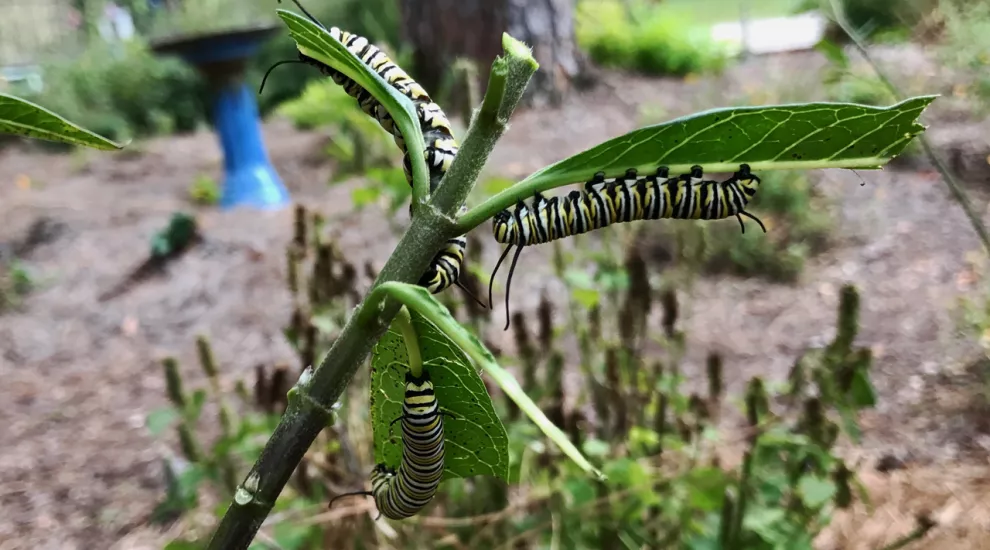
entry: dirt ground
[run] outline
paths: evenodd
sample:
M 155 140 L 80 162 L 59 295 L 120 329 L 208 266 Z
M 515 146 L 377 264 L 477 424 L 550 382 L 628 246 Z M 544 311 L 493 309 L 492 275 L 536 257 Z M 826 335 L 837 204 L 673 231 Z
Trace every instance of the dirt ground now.
M 24 258 L 42 283 L 20 310 L 0 316 L 0 548 L 159 548 L 165 536 L 144 523 L 163 490 L 161 463 L 172 442 L 153 439 L 143 424 L 146 414 L 166 403 L 159 360 L 169 354 L 192 366 L 195 334 L 209 335 L 228 386 L 249 375 L 255 365 L 294 358 L 280 333 L 290 314 L 290 298 L 284 280 L 284 247 L 291 235 L 292 209 L 267 213 L 196 209 L 208 241 L 172 266 L 167 276 L 147 282 L 103 304 L 96 299 L 144 257 L 150 237 L 178 209 L 192 209 L 185 196 L 189 183 L 200 173 L 219 178 L 221 157 L 214 135 L 200 133 L 139 143 L 131 153 L 53 155 L 11 148 L 0 152 L 0 243 L 20 238 L 37 219 L 50 219 L 50 238 Z M 817 187 L 834 200 L 840 243 L 809 263 L 799 284 L 783 285 L 724 277 L 705 278 L 696 286 L 681 320 L 689 338 L 686 371 L 702 373 L 707 351 L 723 353 L 731 389 L 754 374 L 780 379 L 803 348 L 824 343 L 832 336 L 838 288 L 847 281 L 857 284 L 862 294 L 860 345 L 872 346 L 877 358 L 874 379 L 880 394 L 879 407 L 864 416 L 867 440 L 855 450 L 867 471 L 878 454 L 892 453 L 909 461 L 909 470 L 887 477 L 867 473 L 867 484 L 879 491 L 870 520 L 862 510 L 838 522 L 821 543 L 826 548 L 871 548 L 911 529 L 914 514 L 928 510 L 944 522 L 935 536 L 917 548 L 990 548 L 986 458 L 990 437 L 980 433 L 968 406 L 966 385 L 976 383 L 965 368 L 977 351 L 957 330 L 957 300 L 976 289 L 967 256 L 981 249 L 973 231 L 935 173 L 924 164 L 875 172 L 816 172 Z M 519 112 L 488 166 L 489 171 L 514 178 L 639 125 L 637 105 L 655 104 L 670 117 L 726 103 L 717 90 L 756 94 L 769 81 L 814 88 L 815 77 L 793 79 L 823 65 L 814 53 L 753 58 L 716 80 L 659 80 L 608 74 L 605 85 L 573 96 L 562 108 Z M 380 266 L 397 240 L 374 207 L 351 213 L 350 191 L 361 182 L 326 186 L 331 167 L 320 158 L 321 136 L 301 133 L 275 119 L 263 127 L 272 160 L 295 198 L 329 215 L 341 247 L 362 263 L 368 258 Z M 516 309 L 546 288 L 546 252 L 528 251 L 513 286 Z M 986 217 L 987 198 L 978 186 L 967 187 Z M 927 122 L 943 131 L 956 122 L 948 113 Z M 494 265 L 497 249 L 485 246 L 486 268 Z

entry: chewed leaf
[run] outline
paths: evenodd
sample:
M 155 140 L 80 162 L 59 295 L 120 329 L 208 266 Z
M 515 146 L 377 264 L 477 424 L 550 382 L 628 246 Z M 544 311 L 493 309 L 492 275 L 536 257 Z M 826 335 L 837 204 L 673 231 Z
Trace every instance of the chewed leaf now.
M 419 340 L 420 351 L 424 360 L 424 368 L 430 375 L 443 416 L 445 439 L 445 471 L 443 479 L 488 475 L 508 481 L 509 463 L 508 438 L 504 427 L 498 417 L 482 380 L 466 356 L 433 324 L 415 312 L 411 312 L 412 322 Z M 401 416 L 405 376 L 408 358 L 402 336 L 396 330 L 389 330 L 377 344 L 374 351 L 372 371 L 372 416 L 376 461 L 397 468 L 401 460 L 402 444 L 400 422 L 390 427 L 391 422 Z
M 524 412 L 563 453 L 585 471 L 601 479 L 606 477 L 586 459 L 560 428 L 553 424 L 525 392 L 514 377 L 499 366 L 493 355 L 472 333 L 457 322 L 444 305 L 439 302 L 425 289 L 416 285 L 394 282 L 387 282 L 376 288 L 374 293 L 385 293 L 402 303 L 413 313 L 421 315 L 432 323 L 453 344 L 462 351 L 497 383 L 505 394 Z
M 122 149 L 121 145 L 72 123 L 59 115 L 41 106 L 17 97 L 0 93 L 0 133 L 17 135 L 44 140 L 84 146 L 104 150 Z

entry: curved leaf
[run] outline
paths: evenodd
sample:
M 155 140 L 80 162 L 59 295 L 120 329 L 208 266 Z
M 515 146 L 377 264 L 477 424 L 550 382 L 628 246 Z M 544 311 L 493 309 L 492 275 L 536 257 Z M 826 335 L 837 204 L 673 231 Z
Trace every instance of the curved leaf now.
M 41 106 L 18 97 L 0 93 L 0 133 L 19 135 L 42 140 L 78 145 L 104 150 L 121 149 L 123 146 L 77 125 Z
M 601 479 L 605 479 L 604 475 L 589 462 L 573 444 L 559 427 L 553 424 L 523 390 L 512 375 L 500 367 L 494 357 L 476 336 L 459 324 L 451 315 L 448 309 L 434 298 L 427 290 L 419 286 L 391 281 L 382 284 L 377 287 L 370 298 L 375 303 L 375 293 L 385 293 L 402 303 L 413 313 L 418 313 L 430 321 L 477 365 L 486 372 L 515 403 L 543 432 L 552 441 L 572 460 L 585 471 Z
M 341 72 L 372 94 L 374 98 L 384 106 L 394 120 L 406 143 L 415 144 L 423 144 L 424 142 L 415 109 L 410 99 L 404 96 L 350 52 L 342 43 L 331 36 L 328 31 L 303 16 L 287 10 L 279 9 L 275 11 L 285 23 L 300 52 Z M 429 181 L 422 147 L 407 147 L 413 169 L 414 183 L 428 189 Z
M 411 312 L 412 324 L 417 334 L 425 368 L 430 374 L 441 409 L 448 414 L 443 417 L 446 450 L 444 479 L 489 475 L 508 481 L 509 462 L 508 439 L 505 429 L 498 417 L 482 380 L 466 356 L 434 325 L 416 312 Z M 376 460 L 397 469 L 401 460 L 402 445 L 400 423 L 390 426 L 392 421 L 401 416 L 405 374 L 408 367 L 408 357 L 403 337 L 393 326 L 375 346 L 372 369 L 372 397 L 371 410 Z
M 706 172 L 732 172 L 745 162 L 754 170 L 844 168 L 877 169 L 901 152 L 911 140 L 926 129 L 916 119 L 937 96 L 923 96 L 908 99 L 888 108 L 840 103 L 820 103 L 715 109 L 635 130 L 539 170 L 512 187 L 490 198 L 460 218 L 459 228 L 467 230 L 476 226 L 499 211 L 534 195 L 560 186 L 587 181 L 595 172 L 604 171 L 607 177 L 622 176 L 630 167 L 647 174 L 662 166 L 668 166 L 672 174 L 687 173 L 692 165 L 701 165 Z

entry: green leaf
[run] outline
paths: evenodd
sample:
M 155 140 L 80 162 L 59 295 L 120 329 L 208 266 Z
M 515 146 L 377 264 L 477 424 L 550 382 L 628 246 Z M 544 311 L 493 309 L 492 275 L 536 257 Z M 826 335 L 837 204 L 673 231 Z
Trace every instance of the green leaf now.
M 285 23 L 300 52 L 341 72 L 371 94 L 392 116 L 406 143 L 420 144 L 424 142 L 415 109 L 411 101 L 362 62 L 339 41 L 333 38 L 329 32 L 303 16 L 287 10 L 279 9 L 275 11 Z M 428 187 L 429 183 L 423 147 L 407 147 L 413 169 L 414 181 Z
M 806 506 L 810 508 L 818 508 L 832 498 L 836 492 L 836 486 L 831 480 L 812 475 L 805 475 L 799 480 L 797 488 L 798 492 Z
M 146 418 L 146 426 L 154 437 L 158 437 L 171 426 L 173 422 L 181 416 L 173 407 L 163 407 L 155 410 L 148 414 Z
M 494 380 L 508 397 L 572 460 L 586 472 L 604 480 L 602 473 L 592 465 L 571 442 L 565 433 L 550 421 L 540 409 L 525 393 L 512 375 L 500 367 L 492 354 L 473 334 L 458 323 L 443 304 L 439 303 L 426 289 L 415 285 L 395 282 L 386 282 L 376 288 L 374 293 L 385 293 L 407 306 L 410 311 L 420 314 L 429 320 Z M 373 295 L 372 304 L 376 303 Z
M 105 150 L 121 149 L 123 146 L 79 126 L 45 108 L 26 100 L 0 92 L 0 134 L 14 134 L 44 140 L 84 146 L 96 149 Z
M 785 536 L 778 524 L 785 521 L 786 511 L 782 508 L 766 508 L 760 507 L 747 512 L 743 522 L 744 529 L 751 531 L 755 533 L 767 542 L 773 543 L 782 541 Z
M 190 421 L 194 423 L 199 419 L 207 397 L 206 390 L 202 389 L 197 389 L 192 394 L 192 399 L 188 405 L 188 409 L 186 412 L 186 418 Z
M 595 172 L 604 171 L 607 177 L 621 176 L 630 167 L 647 174 L 662 165 L 668 166 L 673 174 L 686 173 L 692 165 L 699 164 L 708 172 L 736 171 L 741 163 L 748 163 L 754 171 L 788 169 L 843 168 L 878 169 L 903 150 L 910 141 L 925 129 L 916 120 L 937 95 L 910 98 L 889 108 L 839 103 L 813 103 L 789 105 L 736 107 L 715 109 L 635 130 L 535 172 L 516 185 L 485 202 L 501 202 L 507 193 L 516 194 L 521 187 L 529 194 L 588 180 Z
M 708 172 L 735 171 L 741 163 L 748 163 L 755 171 L 771 169 L 854 168 L 866 169 L 879 168 L 902 150 L 909 141 L 925 130 L 916 120 L 936 96 L 910 98 L 889 108 L 837 103 L 815 103 L 758 107 L 722 108 L 699 113 L 661 124 L 642 128 L 611 140 L 536 172 L 518 185 L 557 183 L 561 185 L 584 181 L 597 171 L 605 171 L 607 176 L 619 176 L 632 167 L 644 172 L 666 164 L 674 173 L 687 172 L 692 164 L 701 164 Z
M 450 415 L 443 418 L 445 439 L 445 468 L 443 480 L 480 475 L 490 475 L 508 481 L 509 461 L 508 436 L 496 412 L 482 380 L 463 352 L 432 323 L 413 310 L 412 323 L 418 337 L 425 368 L 430 374 L 441 409 Z M 372 370 L 371 409 L 376 461 L 397 469 L 401 460 L 402 445 L 400 423 L 390 426 L 392 421 L 401 416 L 405 374 L 408 369 L 408 356 L 401 333 L 393 327 L 383 336 L 374 349 Z
M 849 394 L 854 405 L 858 408 L 874 407 L 876 403 L 876 394 L 871 382 L 865 369 L 856 369 L 853 375 Z

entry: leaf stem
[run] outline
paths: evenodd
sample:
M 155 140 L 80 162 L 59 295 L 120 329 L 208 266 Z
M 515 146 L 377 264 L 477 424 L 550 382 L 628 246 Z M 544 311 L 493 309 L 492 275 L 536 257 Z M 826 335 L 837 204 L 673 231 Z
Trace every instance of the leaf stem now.
M 446 240 L 459 234 L 450 215 L 474 186 L 476 177 L 505 125 L 485 124 L 479 116 L 466 135 L 461 151 L 444 180 L 450 182 L 436 193 L 433 208 L 420 208 L 363 301 L 354 311 L 340 334 L 315 371 L 305 370 L 294 388 L 302 398 L 291 400 L 277 427 L 248 474 L 238 487 L 234 497 L 209 542 L 208 550 L 244 550 L 248 548 L 286 483 L 314 440 L 331 419 L 332 406 L 340 397 L 374 345 L 385 332 L 400 308 L 399 302 L 375 290 L 388 281 L 415 283 Z M 510 91 L 501 97 L 498 118 L 507 119 L 515 107 L 535 67 L 528 72 L 510 69 L 520 66 L 515 54 L 516 46 L 510 43 L 507 47 L 509 69 L 503 89 Z M 465 152 L 474 159 L 460 160 Z M 460 163 L 468 166 L 453 170 Z M 478 165 L 478 170 L 471 169 L 471 165 Z
M 409 363 L 408 365 L 412 376 L 417 377 L 421 377 L 423 362 L 418 337 L 412 322 L 411 316 L 407 308 L 404 306 L 399 309 L 398 313 L 391 323 L 399 329 L 405 344 Z
M 926 154 L 937 170 L 953 196 L 963 210 L 988 253 L 990 253 L 990 234 L 964 191 L 949 169 L 935 152 L 925 135 L 921 133 L 918 137 Z M 868 52 L 864 38 L 851 25 L 845 17 L 844 8 L 838 0 L 830 0 L 835 20 L 837 24 L 853 43 L 856 48 L 870 66 L 878 78 L 895 98 L 902 99 L 904 96 Z

